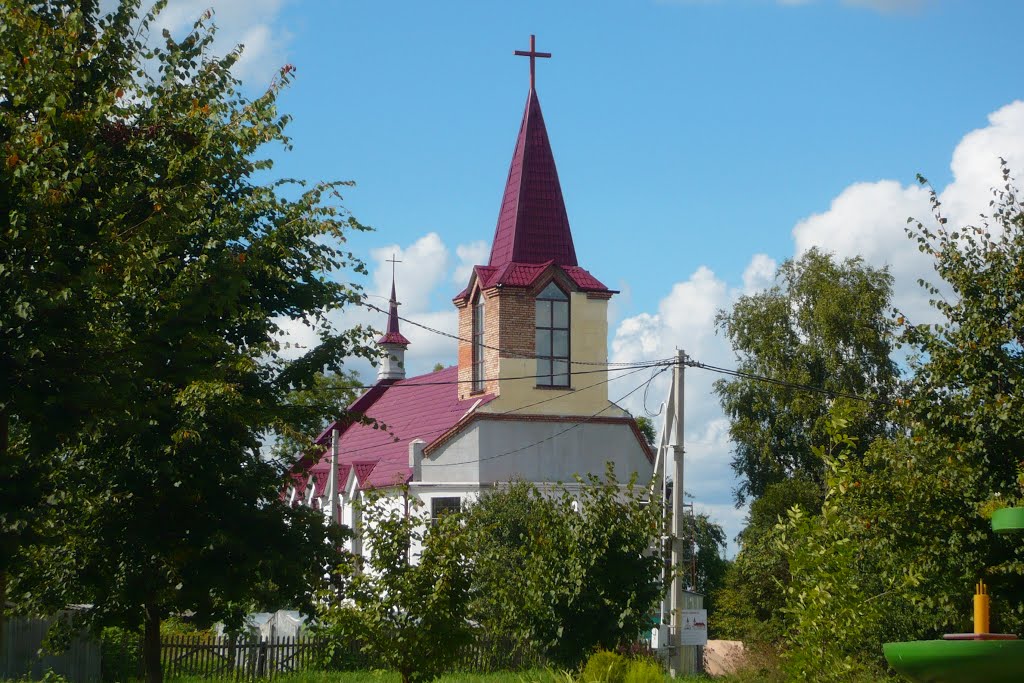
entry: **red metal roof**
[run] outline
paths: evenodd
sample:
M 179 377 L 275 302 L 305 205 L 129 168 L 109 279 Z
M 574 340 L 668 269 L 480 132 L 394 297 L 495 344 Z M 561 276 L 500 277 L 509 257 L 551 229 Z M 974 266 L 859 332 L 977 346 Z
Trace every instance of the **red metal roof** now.
M 544 263 L 534 264 L 511 262 L 500 268 L 485 266 L 475 266 L 474 271 L 481 289 L 488 289 L 496 286 L 532 288 L 550 268 L 558 268 L 576 285 L 579 291 L 588 292 L 600 292 L 612 294 L 615 290 L 610 290 L 586 270 L 578 266 L 557 266 L 552 260 Z M 464 300 L 471 292 L 467 287 L 454 297 L 454 301 Z
M 376 391 L 376 398 L 371 402 L 365 400 L 366 394 L 354 403 L 367 416 L 386 426 L 386 430 L 361 423 L 341 424 L 339 470 L 344 470 L 344 477 L 338 477 L 343 487 L 349 468 L 354 468 L 361 488 L 385 487 L 408 482 L 411 476 L 408 460 L 409 443 L 418 438 L 429 443 L 440 437 L 461 419 L 479 399 L 482 405 L 495 398 L 490 394 L 465 400 L 458 400 L 458 368 L 454 366 L 433 373 L 382 385 L 378 383 L 370 392 Z M 313 472 L 330 472 L 330 426 L 317 441 L 327 447 L 318 463 L 309 469 Z
M 577 261 L 568 219 L 555 164 L 538 97 L 535 90 L 531 88 L 528 97 L 506 184 L 490 256 L 489 266 L 500 267 L 512 262 L 534 264 L 552 261 L 559 265 L 577 266 Z

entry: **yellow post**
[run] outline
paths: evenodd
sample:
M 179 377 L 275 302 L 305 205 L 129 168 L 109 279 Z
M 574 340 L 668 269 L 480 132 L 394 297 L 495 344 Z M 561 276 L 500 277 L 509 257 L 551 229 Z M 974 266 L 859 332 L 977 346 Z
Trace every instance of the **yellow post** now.
M 974 634 L 985 634 L 989 633 L 990 614 L 990 599 L 985 584 L 980 580 L 976 588 L 976 593 L 974 596 Z

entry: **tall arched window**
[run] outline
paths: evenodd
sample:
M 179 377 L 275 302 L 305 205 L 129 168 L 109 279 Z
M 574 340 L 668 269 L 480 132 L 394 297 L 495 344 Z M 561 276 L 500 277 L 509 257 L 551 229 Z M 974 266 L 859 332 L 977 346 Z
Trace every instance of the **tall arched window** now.
M 537 386 L 569 387 L 570 381 L 569 330 L 570 326 L 569 297 L 555 282 L 551 282 L 541 291 L 536 300 L 536 340 L 535 353 L 537 360 Z
M 476 300 L 473 305 L 472 322 L 472 392 L 482 392 L 484 388 L 484 299 L 482 292 L 478 292 Z

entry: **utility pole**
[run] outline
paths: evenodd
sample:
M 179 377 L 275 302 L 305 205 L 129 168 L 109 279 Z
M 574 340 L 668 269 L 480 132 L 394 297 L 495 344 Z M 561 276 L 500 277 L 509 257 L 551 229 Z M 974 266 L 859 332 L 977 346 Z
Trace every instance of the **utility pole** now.
M 330 487 L 330 491 L 329 498 L 331 506 L 331 518 L 333 523 L 341 525 L 341 516 L 339 494 L 338 468 L 340 452 L 340 433 L 336 425 L 331 432 L 331 471 L 328 479 Z
M 670 621 L 671 625 L 669 642 L 671 646 L 670 671 L 675 677 L 689 672 L 682 672 L 682 647 L 680 642 L 682 633 L 681 612 L 683 605 L 683 579 L 681 571 L 685 514 L 684 507 L 684 376 L 686 356 L 684 351 L 679 349 L 673 373 L 672 394 L 672 403 L 675 411 L 673 423 L 674 427 L 670 448 L 673 458 L 672 519 L 671 535 L 672 539 L 672 554 L 671 563 L 672 571 Z

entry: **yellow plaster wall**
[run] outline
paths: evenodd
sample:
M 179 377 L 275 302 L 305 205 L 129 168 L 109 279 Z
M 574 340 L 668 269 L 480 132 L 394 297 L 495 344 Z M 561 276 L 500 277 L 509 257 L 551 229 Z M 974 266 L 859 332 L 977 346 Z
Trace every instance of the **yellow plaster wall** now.
M 607 371 L 604 365 L 607 361 L 607 298 L 589 298 L 585 293 L 573 292 L 570 296 L 570 336 L 571 370 L 570 389 L 537 388 L 535 378 L 523 379 L 503 379 L 517 377 L 528 377 L 536 374 L 536 359 L 500 358 L 499 363 L 499 390 L 497 398 L 481 408 L 481 412 L 501 413 L 523 407 L 523 414 L 556 415 L 591 415 L 609 405 L 608 396 Z M 613 407 L 600 414 L 609 417 L 621 416 L 626 413 Z M 597 365 L 578 364 L 579 360 Z M 526 324 L 534 326 L 532 317 Z M 535 406 L 529 404 L 545 401 Z

